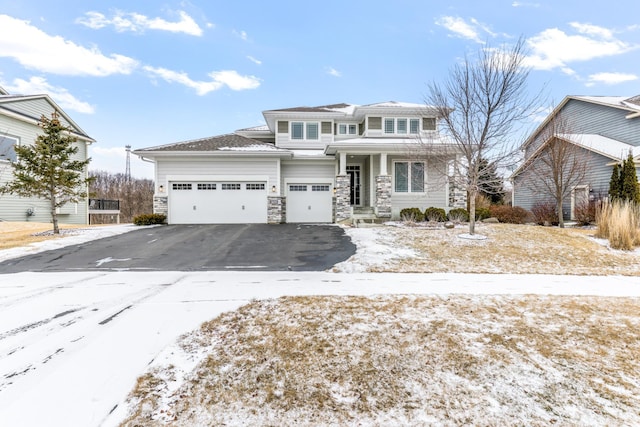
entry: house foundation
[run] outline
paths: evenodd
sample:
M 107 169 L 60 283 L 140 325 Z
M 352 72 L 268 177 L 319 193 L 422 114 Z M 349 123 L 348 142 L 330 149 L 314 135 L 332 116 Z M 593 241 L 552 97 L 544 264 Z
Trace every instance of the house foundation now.
M 268 196 L 267 215 L 267 222 L 270 224 L 280 224 L 286 222 L 286 198 L 281 196 Z
M 376 201 L 375 206 L 376 212 L 376 216 L 380 218 L 390 218 L 392 214 L 391 203 L 391 176 L 387 175 L 381 175 L 375 177 L 376 185 Z

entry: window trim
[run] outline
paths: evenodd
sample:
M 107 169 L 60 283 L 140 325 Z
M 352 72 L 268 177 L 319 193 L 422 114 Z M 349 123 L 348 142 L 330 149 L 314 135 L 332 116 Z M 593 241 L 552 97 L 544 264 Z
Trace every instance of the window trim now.
M 393 174 L 392 176 L 393 182 L 392 189 L 392 193 L 397 194 L 407 195 L 412 194 L 426 194 L 427 182 L 426 184 L 427 176 L 426 161 L 415 161 L 399 159 L 397 160 L 393 160 L 392 169 Z M 396 166 L 398 163 L 402 163 L 407 164 L 407 191 L 396 191 L 397 183 Z M 417 163 L 422 164 L 422 168 L 423 180 L 422 190 L 418 191 L 413 191 L 412 184 L 413 180 L 412 178 L 413 164 Z
M 358 128 L 357 124 L 349 123 L 338 123 L 338 132 L 337 134 L 342 136 L 357 135 L 358 129 Z M 344 132 L 341 131 L 341 127 L 344 127 Z M 351 131 L 353 127 L 353 132 L 351 132 Z
M 289 127 L 289 136 L 290 140 L 295 141 L 321 141 L 321 122 L 317 121 L 291 121 Z M 294 137 L 294 125 L 302 125 L 302 137 Z M 315 125 L 315 132 L 316 138 L 309 138 L 309 128 L 310 124 L 311 126 Z
M 425 117 L 383 117 L 382 120 L 383 124 L 382 129 L 383 133 L 387 135 L 419 135 L 423 131 L 422 126 L 422 122 Z M 392 123 L 393 132 L 387 132 L 387 122 Z M 404 123 L 404 131 L 400 131 L 399 121 Z M 414 127 L 416 131 L 413 132 Z

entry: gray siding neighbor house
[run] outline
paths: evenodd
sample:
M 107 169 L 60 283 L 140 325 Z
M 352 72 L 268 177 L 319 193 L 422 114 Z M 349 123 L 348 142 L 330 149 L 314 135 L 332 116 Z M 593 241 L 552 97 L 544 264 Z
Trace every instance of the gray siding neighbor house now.
M 637 172 L 640 164 L 640 96 L 630 97 L 598 96 L 567 96 L 528 138 L 523 145 L 524 161 L 510 178 L 513 186 L 513 204 L 529 210 L 537 204 L 551 202 L 553 198 L 531 185 L 537 160 L 552 137 L 571 143 L 576 147 L 573 153 L 586 163 L 586 170 L 580 182 L 572 183 L 571 193 L 563 202 L 563 215 L 565 219 L 573 219 L 576 207 L 589 200 L 607 198 L 613 164 L 618 164 L 627 157 L 630 152 L 634 155 Z M 550 128 L 561 120 L 564 128 L 559 131 Z
M 135 154 L 155 163 L 155 179 L 154 212 L 168 214 L 168 223 L 328 223 L 354 219 L 398 218 L 401 210 L 408 207 L 426 208 L 432 206 L 447 209 L 464 206 L 466 202 L 465 193 L 451 186 L 452 179 L 446 176 L 447 164 L 459 154 L 457 148 L 441 139 L 438 132 L 438 119 L 434 109 L 424 105 L 391 101 L 367 105 L 336 104 L 314 107 L 299 107 L 263 111 L 266 125 L 238 130 L 229 134 L 135 150 Z
M 76 145 L 78 149 L 77 156 L 79 160 L 86 160 L 88 155 L 88 146 L 96 141 L 90 137 L 47 95 L 12 95 L 0 87 L 0 186 L 13 178 L 11 163 L 17 159 L 13 146 L 23 144 L 33 144 L 37 136 L 43 133 L 38 124 L 41 116 L 51 117 L 54 112 L 58 113 L 60 121 L 66 126 L 72 129 L 72 134 L 77 140 Z M 24 221 L 51 222 L 51 217 L 49 203 L 42 199 L 20 197 L 9 194 L 0 195 L 0 221 Z M 58 218 L 61 223 L 78 224 L 88 224 L 88 199 L 79 203 L 68 204 L 60 208 Z

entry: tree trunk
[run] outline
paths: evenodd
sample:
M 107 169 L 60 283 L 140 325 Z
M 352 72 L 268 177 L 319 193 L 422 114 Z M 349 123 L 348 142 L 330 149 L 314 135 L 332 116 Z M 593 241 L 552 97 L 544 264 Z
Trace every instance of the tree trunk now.
M 475 232 L 475 220 L 476 200 L 477 190 L 470 190 L 468 192 L 469 214 L 469 234 L 474 236 Z
M 562 197 L 557 197 L 556 208 L 557 213 L 558 217 L 558 223 L 560 228 L 564 228 L 563 208 Z
M 53 232 L 54 234 L 58 234 L 60 233 L 58 223 L 58 221 L 56 209 L 56 199 L 54 194 L 52 194 L 50 198 L 51 213 L 53 225 Z

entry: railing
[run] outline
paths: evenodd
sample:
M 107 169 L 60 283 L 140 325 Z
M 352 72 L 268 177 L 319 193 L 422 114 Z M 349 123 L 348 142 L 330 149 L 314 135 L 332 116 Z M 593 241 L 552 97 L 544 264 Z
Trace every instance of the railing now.
M 96 199 L 89 199 L 89 210 L 94 211 L 120 211 L 120 200 Z

